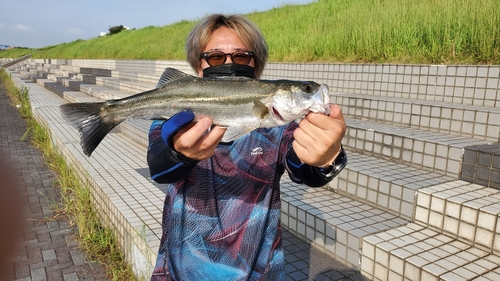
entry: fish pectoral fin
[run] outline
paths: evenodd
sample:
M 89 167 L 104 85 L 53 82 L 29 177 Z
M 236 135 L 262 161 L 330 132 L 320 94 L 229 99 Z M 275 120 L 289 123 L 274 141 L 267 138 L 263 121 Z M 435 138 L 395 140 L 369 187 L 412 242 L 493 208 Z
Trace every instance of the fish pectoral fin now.
M 221 141 L 224 142 L 229 142 L 237 139 L 241 137 L 254 130 L 256 128 L 252 127 L 228 127 Z
M 259 100 L 254 100 L 254 105 L 252 110 L 252 114 L 257 117 L 261 119 L 264 119 L 269 112 L 267 107 L 266 107 L 264 103 L 263 103 Z

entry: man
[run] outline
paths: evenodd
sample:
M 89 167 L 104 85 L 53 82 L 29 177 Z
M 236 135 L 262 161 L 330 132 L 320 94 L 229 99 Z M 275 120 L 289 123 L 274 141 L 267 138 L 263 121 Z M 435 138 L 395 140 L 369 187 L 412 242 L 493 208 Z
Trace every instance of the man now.
M 163 214 L 163 234 L 156 264 L 151 280 L 285 280 L 284 260 L 281 241 L 279 180 L 286 168 L 292 180 L 312 186 L 322 186 L 332 180 L 346 164 L 346 157 L 340 143 L 345 133 L 345 124 L 339 105 L 330 105 L 330 115 L 311 113 L 298 124 L 294 122 L 280 127 L 258 129 L 230 143 L 221 142 L 225 129 L 212 124 L 212 119 L 208 116 L 203 117 L 197 122 L 192 122 L 195 116 L 189 111 L 181 112 L 165 122 L 153 121 L 149 135 L 148 163 L 152 178 L 159 183 L 168 183 Z M 262 74 L 268 55 L 266 44 L 261 33 L 256 26 L 247 19 L 239 15 L 226 16 L 215 14 L 205 18 L 193 29 L 187 39 L 186 48 L 189 63 L 199 75 L 205 77 L 228 76 L 245 76 L 256 79 Z M 261 148 L 263 153 L 251 153 L 256 148 Z

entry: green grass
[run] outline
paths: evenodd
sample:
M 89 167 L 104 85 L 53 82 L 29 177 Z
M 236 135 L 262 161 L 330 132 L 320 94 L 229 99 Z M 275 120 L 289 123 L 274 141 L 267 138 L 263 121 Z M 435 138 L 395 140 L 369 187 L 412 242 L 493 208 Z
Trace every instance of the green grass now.
M 500 64 L 500 0 L 420 0 L 321 0 L 305 5 L 287 5 L 264 12 L 252 13 L 246 15 L 260 27 L 268 43 L 270 51 L 270 61 L 299 62 L 346 62 L 476 64 Z M 160 27 L 151 26 L 136 30 L 123 31 L 115 35 L 71 42 L 43 48 L 33 57 L 40 58 L 123 59 L 156 60 L 185 60 L 184 45 L 185 37 L 197 21 L 182 21 L 171 25 Z M 2 51 L 0 57 L 18 57 Z
M 453 0 L 423 0 L 419 1 L 405 0 L 325 0 L 317 3 L 299 7 L 289 6 L 262 13 L 250 14 L 250 18 L 259 24 L 268 40 L 272 61 L 282 61 L 373 62 L 406 63 L 499 63 L 500 57 L 500 5 L 498 0 L 457 1 Z
M 124 257 L 116 238 L 112 231 L 101 224 L 92 202 L 89 183 L 81 181 L 76 173 L 60 154 L 54 146 L 48 132 L 33 118 L 27 88 L 18 89 L 4 69 L 0 69 L 0 78 L 15 104 L 22 105 L 19 109 L 22 118 L 26 119 L 28 130 L 24 137 L 29 136 L 33 144 L 42 151 L 46 165 L 56 174 L 55 186 L 60 187 L 61 202 L 56 202 L 51 206 L 57 206 L 55 217 L 66 216 L 72 224 L 78 228 L 78 239 L 82 247 L 90 258 L 102 264 L 106 267 L 107 276 L 113 281 L 123 281 L 136 280 L 130 266 L 125 262 Z
M 4 50 L 0 50 L 0 58 L 18 58 L 31 53 L 35 50 L 34 49 L 20 48 L 12 48 L 14 49 Z

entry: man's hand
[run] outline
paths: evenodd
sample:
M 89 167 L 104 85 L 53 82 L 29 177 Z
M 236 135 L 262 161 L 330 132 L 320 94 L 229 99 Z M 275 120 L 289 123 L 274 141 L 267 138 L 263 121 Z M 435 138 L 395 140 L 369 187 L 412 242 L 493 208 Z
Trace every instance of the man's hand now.
M 205 160 L 212 156 L 217 146 L 222 139 L 226 129 L 218 126 L 211 128 L 212 124 L 212 119 L 208 117 L 203 117 L 197 122 L 193 122 L 181 129 L 172 137 L 173 149 L 185 156 L 192 159 L 199 160 Z
M 333 162 L 340 151 L 342 138 L 344 137 L 346 130 L 346 125 L 339 105 L 330 105 L 330 114 L 326 115 L 319 113 L 310 113 L 299 123 L 299 127 L 294 132 L 294 141 L 292 145 L 296 154 L 301 161 L 311 166 L 324 167 L 328 166 Z

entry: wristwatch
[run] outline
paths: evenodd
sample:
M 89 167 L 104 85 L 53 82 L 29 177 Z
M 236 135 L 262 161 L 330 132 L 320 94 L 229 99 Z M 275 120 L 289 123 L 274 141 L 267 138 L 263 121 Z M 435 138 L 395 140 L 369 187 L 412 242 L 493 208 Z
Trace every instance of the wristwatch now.
M 342 146 L 341 145 L 341 149 L 338 155 L 330 166 L 323 168 L 315 167 L 315 171 L 326 180 L 330 180 L 338 175 L 344 168 L 347 164 L 347 156 Z

